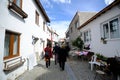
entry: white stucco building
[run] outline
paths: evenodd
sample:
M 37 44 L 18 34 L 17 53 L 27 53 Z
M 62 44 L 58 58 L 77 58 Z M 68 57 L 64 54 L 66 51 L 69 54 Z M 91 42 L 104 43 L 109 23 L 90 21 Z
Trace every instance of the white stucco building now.
M 47 39 L 49 38 L 48 27 L 50 27 L 46 24 L 50 23 L 49 17 L 47 15 L 39 0 L 0 0 L 0 39 L 0 80 L 13 80 L 27 70 L 29 70 L 33 68 L 36 65 L 40 58 L 39 57 L 40 55 L 47 43 Z
M 80 26 L 79 25 L 78 29 L 82 34 L 82 39 L 83 39 L 85 44 L 87 45 L 90 44 L 90 48 L 91 48 L 90 50 L 96 53 L 99 53 L 104 55 L 108 57 L 120 56 L 120 0 L 115 0 L 115 1 L 99 12 L 94 16 Z
M 80 37 L 80 31 L 78 29 L 79 25 L 80 26 L 89 19 L 97 13 L 95 12 L 78 12 L 80 11 L 76 12 L 76 13 L 71 22 L 66 32 L 67 41 L 68 41 L 71 47 L 72 47 L 72 41 L 74 41 L 79 35 Z

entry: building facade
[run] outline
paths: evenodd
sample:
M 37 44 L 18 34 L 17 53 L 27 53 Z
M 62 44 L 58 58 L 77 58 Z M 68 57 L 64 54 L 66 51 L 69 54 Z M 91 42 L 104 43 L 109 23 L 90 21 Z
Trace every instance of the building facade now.
M 69 45 L 70 45 L 72 49 L 73 45 L 72 47 L 72 41 L 74 41 L 77 37 L 81 35 L 80 30 L 79 32 L 78 27 L 84 23 L 86 21 L 96 14 L 96 12 L 76 12 L 76 13 L 69 26 L 68 30 L 66 31 L 67 41 L 68 43 L 69 41 Z
M 1 0 L 0 3 L 0 18 L 1 16 L 0 23 L 0 74 L 0 80 L 13 80 L 27 70 L 31 70 L 37 64 L 40 59 L 40 56 L 43 50 L 47 43 L 47 39 L 49 36 L 47 27 L 49 27 L 48 25 L 50 22 L 49 18 L 46 13 L 40 2 L 40 0 Z
M 120 44 L 119 46 L 120 42 L 120 0 L 115 0 L 115 1 L 99 12 L 94 16 L 87 21 L 78 28 L 78 29 L 82 34 L 82 36 L 81 36 L 85 44 L 88 45 L 90 44 L 90 48 L 92 48 L 90 50 L 96 53 L 99 53 L 104 55 L 105 56 L 109 57 L 120 56 Z

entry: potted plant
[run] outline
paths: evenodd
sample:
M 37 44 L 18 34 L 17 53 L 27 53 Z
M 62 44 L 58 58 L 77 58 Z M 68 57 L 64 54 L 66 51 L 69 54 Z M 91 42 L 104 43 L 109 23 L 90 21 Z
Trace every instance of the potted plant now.
M 101 42 L 102 40 L 103 44 L 107 44 L 107 42 L 105 38 L 101 37 Z
M 77 49 L 78 47 L 80 51 L 81 50 L 82 52 L 84 44 L 82 39 L 79 37 L 75 39 L 72 43 L 72 45 L 77 47 Z
M 106 61 L 107 59 L 108 58 L 103 55 L 99 53 L 97 53 L 96 55 L 97 57 L 98 62 L 99 60 Z

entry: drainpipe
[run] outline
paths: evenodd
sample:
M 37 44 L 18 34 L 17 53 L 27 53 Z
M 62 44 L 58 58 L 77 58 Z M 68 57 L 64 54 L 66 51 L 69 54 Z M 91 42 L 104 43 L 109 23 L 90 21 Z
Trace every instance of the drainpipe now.
M 29 58 L 27 58 L 27 70 L 29 70 Z

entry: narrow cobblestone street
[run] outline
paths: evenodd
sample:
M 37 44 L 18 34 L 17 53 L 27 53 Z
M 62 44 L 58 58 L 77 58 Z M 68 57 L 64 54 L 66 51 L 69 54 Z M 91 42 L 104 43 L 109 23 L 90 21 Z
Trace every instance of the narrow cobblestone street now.
M 95 75 L 95 71 L 91 71 L 90 69 L 87 61 L 82 61 L 75 58 L 74 59 L 70 59 L 66 62 L 65 71 L 60 71 L 59 65 L 58 64 L 56 65 L 54 64 L 54 60 L 51 61 L 51 66 L 48 68 L 45 67 L 45 65 L 44 60 L 40 61 L 40 62 L 37 66 L 33 67 L 35 68 L 29 71 L 27 71 L 22 75 L 15 79 L 18 80 L 94 80 Z M 99 75 L 96 80 L 104 80 L 100 78 L 100 77 Z M 106 78 L 108 79 L 103 79 L 106 80 L 112 80 L 109 78 L 110 79 Z

